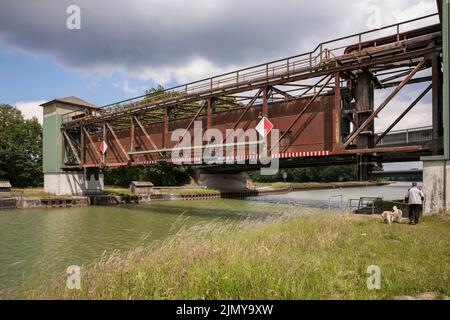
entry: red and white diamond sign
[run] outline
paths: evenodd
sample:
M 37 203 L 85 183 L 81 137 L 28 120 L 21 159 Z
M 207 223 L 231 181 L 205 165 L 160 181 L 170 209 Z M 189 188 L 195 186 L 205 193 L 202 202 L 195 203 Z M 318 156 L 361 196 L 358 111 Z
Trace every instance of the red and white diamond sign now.
M 270 132 L 273 129 L 274 125 L 265 117 L 262 118 L 262 119 L 256 127 L 257 132 L 262 136 L 265 138 Z
M 103 141 L 100 146 L 100 150 L 102 154 L 105 154 L 108 148 L 108 147 L 105 141 Z

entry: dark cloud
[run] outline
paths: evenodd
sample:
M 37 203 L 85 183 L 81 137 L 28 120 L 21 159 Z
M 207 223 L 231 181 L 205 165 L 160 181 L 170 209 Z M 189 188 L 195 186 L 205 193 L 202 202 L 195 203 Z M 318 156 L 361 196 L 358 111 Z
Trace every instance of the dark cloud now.
M 233 66 L 243 66 L 298 53 L 311 49 L 320 41 L 349 33 L 367 29 L 367 7 L 374 4 L 381 6 L 385 13 L 383 22 L 390 23 L 396 16 L 424 14 L 423 8 L 429 9 L 434 0 L 420 1 L 400 0 L 395 2 L 386 0 L 344 1 L 318 0 L 314 1 L 276 0 L 199 0 L 195 1 L 167 0 L 156 1 L 150 0 L 48 0 L 34 1 L 0 0 L 0 38 L 7 44 L 37 55 L 50 56 L 65 67 L 91 72 L 107 73 L 116 70 L 144 78 L 154 78 L 183 80 L 188 78 L 183 73 L 201 74 L 207 72 L 221 71 Z M 81 7 L 82 30 L 67 30 L 66 25 L 66 8 L 73 3 Z

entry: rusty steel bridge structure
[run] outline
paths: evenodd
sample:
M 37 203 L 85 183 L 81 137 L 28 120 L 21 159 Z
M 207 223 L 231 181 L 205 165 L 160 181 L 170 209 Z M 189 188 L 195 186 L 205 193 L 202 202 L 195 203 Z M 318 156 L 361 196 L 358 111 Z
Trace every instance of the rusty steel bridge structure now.
M 177 147 L 179 141 L 171 141 L 170 136 L 175 129 L 183 129 L 193 135 L 195 122 L 200 121 L 204 129 L 216 128 L 226 135 L 226 129 L 243 129 L 254 128 L 262 117 L 267 117 L 280 132 L 280 138 L 268 145 L 269 152 L 277 146 L 280 151 L 268 155 L 279 159 L 281 167 L 291 167 L 338 164 L 358 164 L 360 179 L 368 179 L 373 165 L 383 162 L 416 161 L 423 157 L 443 154 L 443 149 L 442 52 L 442 27 L 439 21 L 439 13 L 321 43 L 310 52 L 262 64 L 126 100 L 96 109 L 89 108 L 64 114 L 61 129 L 65 142 L 64 170 L 140 165 L 151 165 L 161 162 L 192 163 L 193 158 L 170 159 L 170 151 Z M 400 145 L 380 143 L 426 95 L 431 95 L 432 128 L 428 139 Z M 383 132 L 375 134 L 374 121 L 383 110 L 389 110 L 395 97 L 407 86 L 420 83 L 424 85 L 398 118 Z M 216 172 L 224 172 L 254 170 L 259 166 L 249 162 L 223 165 L 208 165 L 198 160 L 194 165 Z M 389 90 L 387 97 L 375 106 L 375 92 Z M 108 150 L 104 155 L 100 150 L 102 142 L 108 143 Z M 249 160 L 253 155 L 247 154 L 244 160 Z

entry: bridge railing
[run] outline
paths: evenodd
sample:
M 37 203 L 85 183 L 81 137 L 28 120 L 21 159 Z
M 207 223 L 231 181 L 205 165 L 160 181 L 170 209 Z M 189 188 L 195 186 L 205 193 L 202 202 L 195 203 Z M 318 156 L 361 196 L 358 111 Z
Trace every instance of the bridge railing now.
M 429 126 L 427 127 L 414 128 L 401 130 L 392 131 L 388 134 L 379 142 L 378 146 L 387 146 L 392 145 L 405 144 L 415 142 L 424 142 L 432 140 L 433 136 L 433 128 Z
M 144 106 L 157 105 L 164 101 L 181 101 L 186 97 L 195 95 L 199 96 L 203 93 L 210 93 L 232 87 L 244 87 L 248 84 L 253 83 L 262 84 L 266 81 L 279 78 L 288 78 L 294 75 L 308 74 L 337 62 L 338 58 L 346 55 L 354 58 L 366 54 L 367 47 L 378 47 L 376 40 L 388 35 L 396 37 L 397 42 L 407 40 L 405 32 L 422 25 L 431 25 L 431 21 L 427 23 L 427 20 L 435 19 L 438 15 L 437 13 L 376 29 L 320 43 L 313 51 L 298 55 L 250 67 L 189 83 L 164 90 L 151 95 L 143 95 L 103 106 L 97 115 L 88 115 L 87 117 L 102 116 L 127 109 L 140 108 Z M 74 114 L 70 113 L 63 116 L 63 123 L 70 122 Z M 353 48 L 350 52 L 346 52 L 349 48 Z

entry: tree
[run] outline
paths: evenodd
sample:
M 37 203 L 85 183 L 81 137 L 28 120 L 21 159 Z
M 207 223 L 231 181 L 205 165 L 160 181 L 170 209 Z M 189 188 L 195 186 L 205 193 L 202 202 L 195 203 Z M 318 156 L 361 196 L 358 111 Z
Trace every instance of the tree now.
M 124 187 L 128 187 L 131 181 L 151 181 L 156 186 L 177 186 L 182 185 L 190 181 L 189 167 L 169 164 L 159 164 L 151 167 L 140 166 L 132 167 L 126 167 L 110 168 L 104 169 L 105 180 L 105 184 Z
M 36 118 L 29 120 L 25 120 L 21 112 L 12 106 L 5 104 L 0 104 L 0 179 L 9 180 L 14 187 L 26 187 L 42 185 L 43 181 L 42 164 L 42 127 Z

